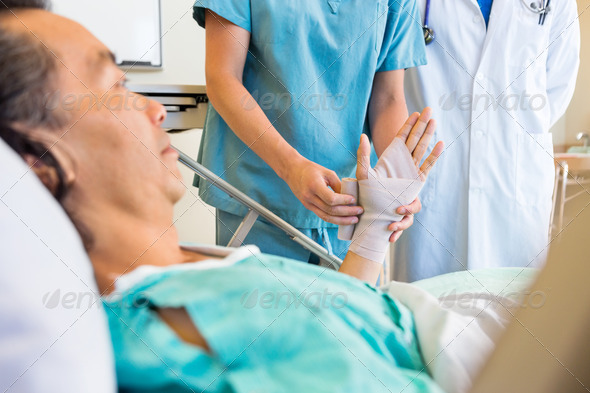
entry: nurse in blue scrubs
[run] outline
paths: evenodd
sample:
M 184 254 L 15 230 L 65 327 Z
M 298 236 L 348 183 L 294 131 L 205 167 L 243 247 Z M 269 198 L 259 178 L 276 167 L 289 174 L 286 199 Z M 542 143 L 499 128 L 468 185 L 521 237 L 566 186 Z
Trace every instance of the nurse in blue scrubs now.
M 258 201 L 339 257 L 344 257 L 349 244 L 337 239 L 337 225 L 356 223 L 362 210 L 351 197 L 339 194 L 341 177 L 354 177 L 357 145 L 362 132 L 370 134 L 377 156 L 387 147 L 408 116 L 403 87 L 405 69 L 426 64 L 426 57 L 418 7 L 414 0 L 316 0 L 296 1 L 274 0 L 197 0 L 193 16 L 206 30 L 206 76 L 210 103 L 198 159 L 215 173 Z M 202 200 L 217 208 L 217 244 L 227 244 L 247 211 L 243 206 L 203 179 L 195 178 Z M 313 262 L 313 256 L 273 226 L 259 220 L 244 242 L 259 245 L 263 252 Z M 408 215 L 403 221 L 391 224 L 392 242 L 414 222 L 411 214 L 421 210 L 417 201 L 399 213 Z

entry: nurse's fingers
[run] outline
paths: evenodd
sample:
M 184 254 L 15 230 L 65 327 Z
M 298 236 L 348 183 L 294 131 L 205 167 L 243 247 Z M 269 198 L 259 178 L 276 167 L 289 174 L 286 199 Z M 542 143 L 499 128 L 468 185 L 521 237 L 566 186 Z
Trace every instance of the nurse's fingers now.
M 360 206 L 348 206 L 344 205 L 336 206 L 330 206 L 326 204 L 318 198 L 312 203 L 307 208 L 313 212 L 324 221 L 339 225 L 349 225 L 358 223 L 359 220 L 358 215 L 362 214 L 363 210 Z
M 407 142 L 406 141 L 414 126 L 418 120 L 420 116 L 420 113 L 416 112 L 410 115 L 396 136 L 397 137 L 402 139 L 405 144 Z
M 408 137 L 406 141 L 406 145 L 409 151 L 413 153 L 422 137 L 431 119 L 432 109 L 428 107 L 423 110 Z
M 419 141 L 415 149 L 412 154 L 415 164 L 418 166 L 427 150 L 429 146 L 435 131 L 436 127 L 436 121 L 432 118 L 428 123 L 427 127 Z
M 444 149 L 444 143 L 440 140 L 435 146 L 430 155 L 426 159 L 420 169 L 421 173 L 420 174 L 421 179 L 425 179 L 432 168 L 442 153 Z
M 371 167 L 370 158 L 370 143 L 366 134 L 362 134 L 361 137 L 359 147 L 357 151 L 357 165 L 356 176 L 357 180 L 363 180 L 368 179 L 368 174 Z
M 334 191 L 335 187 L 331 184 L 338 180 L 336 176 L 336 179 L 328 179 L 330 187 L 323 186 L 318 189 L 309 190 L 313 193 L 312 197 L 307 199 L 314 208 L 307 207 L 325 221 L 341 225 L 345 225 L 357 222 L 350 222 L 352 218 L 357 218 L 353 216 L 361 215 L 363 211 L 360 206 L 351 206 L 351 200 L 355 200 L 351 196 L 339 193 Z M 313 208 L 319 209 L 319 211 L 314 211 Z M 343 221 L 343 218 L 348 219 Z

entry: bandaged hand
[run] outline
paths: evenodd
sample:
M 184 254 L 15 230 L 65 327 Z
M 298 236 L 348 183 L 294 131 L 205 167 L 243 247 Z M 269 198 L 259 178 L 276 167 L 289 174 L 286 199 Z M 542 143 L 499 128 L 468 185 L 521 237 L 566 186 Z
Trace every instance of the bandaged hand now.
M 429 172 L 443 150 L 443 142 L 438 142 L 421 167 L 420 163 L 430 143 L 436 126 L 435 121 L 430 119 L 431 110 L 427 107 L 421 115 L 412 114 L 394 140 L 381 156 L 375 168 L 370 168 L 370 147 L 367 135 L 362 136 L 358 152 L 357 179 L 343 179 L 341 192 L 355 197 L 364 210 L 357 225 L 340 226 L 339 239 L 352 241 L 349 251 L 369 260 L 379 263 L 383 262 L 392 231 L 392 222 L 400 222 L 404 216 L 396 213 L 397 209 L 415 201 Z

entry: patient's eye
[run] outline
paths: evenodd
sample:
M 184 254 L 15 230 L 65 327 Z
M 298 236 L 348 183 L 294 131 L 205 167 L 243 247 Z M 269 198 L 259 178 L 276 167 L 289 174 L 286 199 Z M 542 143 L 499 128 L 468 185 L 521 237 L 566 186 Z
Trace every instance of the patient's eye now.
M 117 86 L 123 88 L 127 89 L 128 79 L 124 77 L 122 78 L 120 78 L 117 84 Z

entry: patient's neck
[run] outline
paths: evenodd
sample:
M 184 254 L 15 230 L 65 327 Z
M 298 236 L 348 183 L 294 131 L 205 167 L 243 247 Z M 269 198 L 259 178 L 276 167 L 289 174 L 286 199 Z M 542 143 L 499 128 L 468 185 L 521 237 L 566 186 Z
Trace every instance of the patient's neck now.
M 93 265 L 97 281 L 101 294 L 108 294 L 114 290 L 114 282 L 119 276 L 132 271 L 142 265 L 166 266 L 195 260 L 195 255 L 189 255 L 180 248 L 177 231 L 173 224 L 172 219 L 164 220 L 155 217 L 143 219 L 131 215 L 121 214 L 114 216 L 110 213 L 109 214 L 95 215 L 87 222 L 93 235 L 93 246 L 88 252 Z

